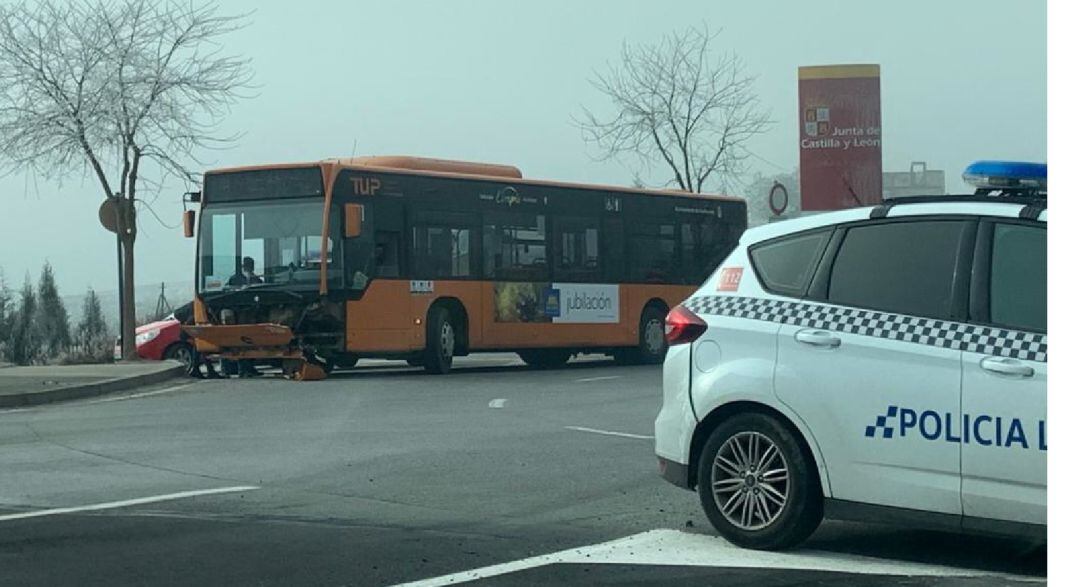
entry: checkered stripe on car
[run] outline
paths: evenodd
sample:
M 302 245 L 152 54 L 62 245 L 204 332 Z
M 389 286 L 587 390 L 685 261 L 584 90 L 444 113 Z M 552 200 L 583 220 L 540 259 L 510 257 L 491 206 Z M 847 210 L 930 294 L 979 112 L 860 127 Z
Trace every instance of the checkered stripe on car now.
M 766 321 L 874 337 L 1017 359 L 1047 362 L 1047 337 L 1041 334 L 902 315 L 878 311 L 793 301 L 729 296 L 697 296 L 684 301 L 684 306 L 696 313 Z

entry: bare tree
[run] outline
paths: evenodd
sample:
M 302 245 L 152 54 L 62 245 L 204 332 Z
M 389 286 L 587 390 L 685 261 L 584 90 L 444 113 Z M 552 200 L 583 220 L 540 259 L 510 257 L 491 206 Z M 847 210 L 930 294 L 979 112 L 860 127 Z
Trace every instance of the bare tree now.
M 744 61 L 732 52 L 714 55 L 710 48 L 717 36 L 704 27 L 669 33 L 657 43 L 632 46 L 624 43 L 619 62 L 594 75 L 590 83 L 613 102 L 614 115 L 603 117 L 586 108 L 574 119 L 586 140 L 600 149 L 600 159 L 621 159 L 627 155 L 646 166 L 659 162 L 672 175 L 667 184 L 690 192 L 700 192 L 714 181 L 722 181 L 725 175 L 739 173 L 748 153 L 744 147 L 747 140 L 765 130 L 770 124 L 769 114 L 762 109 L 753 88 L 755 77 L 746 73 Z
M 134 244 L 137 232 L 134 210 L 145 202 L 136 196 L 146 185 L 147 167 L 157 167 L 161 172 L 193 183 L 196 151 L 228 142 L 230 137 L 215 137 L 214 132 L 231 105 L 239 99 L 252 78 L 249 60 L 223 53 L 221 38 L 245 25 L 244 16 L 221 16 L 212 4 L 198 5 L 180 1 L 128 0 L 44 0 L 0 7 L 0 162 L 10 170 L 25 170 L 56 179 L 78 170 L 93 175 L 105 198 L 116 198 L 119 233 L 123 248 L 123 308 L 124 357 L 134 358 Z

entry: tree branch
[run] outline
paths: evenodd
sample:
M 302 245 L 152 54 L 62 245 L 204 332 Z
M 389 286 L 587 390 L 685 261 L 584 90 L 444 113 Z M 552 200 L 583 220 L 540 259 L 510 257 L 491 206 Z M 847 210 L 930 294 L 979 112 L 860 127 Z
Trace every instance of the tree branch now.
M 704 26 L 670 33 L 656 43 L 633 47 L 624 43 L 619 62 L 593 74 L 589 81 L 594 88 L 610 102 L 612 115 L 605 117 L 583 106 L 580 115 L 571 117 L 587 143 L 597 149 L 597 160 L 632 158 L 640 165 L 632 171 L 637 178 L 641 176 L 640 169 L 655 161 L 670 170 L 670 181 L 683 189 L 698 192 L 708 189 L 718 175 L 737 175 L 746 156 L 745 143 L 771 125 L 768 113 L 762 109 L 753 88 L 755 77 L 746 74 L 742 60 L 732 53 L 714 53 L 711 47 L 717 37 Z

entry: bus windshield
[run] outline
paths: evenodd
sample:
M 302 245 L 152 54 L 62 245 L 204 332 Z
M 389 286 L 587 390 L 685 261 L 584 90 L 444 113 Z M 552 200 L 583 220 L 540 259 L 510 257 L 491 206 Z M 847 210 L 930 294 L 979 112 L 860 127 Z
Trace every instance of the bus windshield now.
M 323 202 L 320 198 L 284 202 L 246 202 L 239 204 L 209 204 L 203 210 L 200 224 L 198 293 L 240 289 L 257 285 L 301 289 L 316 289 L 319 285 L 322 252 Z M 341 255 L 337 240 L 338 217 L 332 214 L 327 245 L 328 281 L 331 287 L 342 281 Z

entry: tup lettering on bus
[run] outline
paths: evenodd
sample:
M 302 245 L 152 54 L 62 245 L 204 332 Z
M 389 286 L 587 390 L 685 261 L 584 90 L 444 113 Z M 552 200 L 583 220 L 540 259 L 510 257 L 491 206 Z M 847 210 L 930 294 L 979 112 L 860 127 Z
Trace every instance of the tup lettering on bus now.
M 889 405 L 884 414 L 876 416 L 874 423 L 865 427 L 865 437 L 886 439 L 921 438 L 925 440 L 979 445 L 990 447 L 1032 449 L 1046 451 L 1046 420 L 1028 421 L 1018 418 L 985 414 L 964 414 L 941 413 L 934 410 L 918 410 Z
M 354 195 L 360 195 L 369 196 L 376 195 L 381 186 L 381 181 L 377 178 L 360 176 L 362 177 L 354 177 L 350 178 L 353 185 Z

